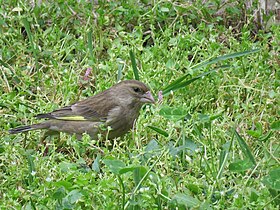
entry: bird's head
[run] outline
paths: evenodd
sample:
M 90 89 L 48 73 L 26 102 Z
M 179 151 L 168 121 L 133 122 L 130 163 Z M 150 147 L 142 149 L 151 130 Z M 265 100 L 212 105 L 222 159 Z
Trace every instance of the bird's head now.
M 149 88 L 143 83 L 139 81 L 135 80 L 127 80 L 121 82 L 114 86 L 113 85 L 114 92 L 118 95 L 121 102 L 131 105 L 136 105 L 141 106 L 145 103 L 155 103 L 155 101 L 151 93 Z

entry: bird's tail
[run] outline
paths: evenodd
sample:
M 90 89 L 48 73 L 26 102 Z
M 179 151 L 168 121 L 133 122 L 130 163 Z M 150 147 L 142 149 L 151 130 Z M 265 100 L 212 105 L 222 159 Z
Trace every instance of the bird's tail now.
M 17 128 L 10 129 L 8 132 L 11 134 L 15 134 L 25 132 L 39 129 L 43 129 L 47 127 L 42 123 L 40 123 L 38 124 L 30 125 L 17 127 Z

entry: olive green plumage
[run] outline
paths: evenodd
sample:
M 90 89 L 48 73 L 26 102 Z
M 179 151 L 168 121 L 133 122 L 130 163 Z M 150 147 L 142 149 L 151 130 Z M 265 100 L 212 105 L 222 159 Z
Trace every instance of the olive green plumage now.
M 32 130 L 43 129 L 56 132 L 63 132 L 71 134 L 76 134 L 77 138 L 81 138 L 83 133 L 90 134 L 91 138 L 96 139 L 98 134 L 106 136 L 110 139 L 121 136 L 127 132 L 132 128 L 135 121 L 139 117 L 139 112 L 143 104 L 148 103 L 154 103 L 154 99 L 150 92 L 148 87 L 142 82 L 134 80 L 127 80 L 117 84 L 106 90 L 86 99 L 46 114 L 40 114 L 35 117 L 40 118 L 49 119 L 41 123 L 15 128 L 8 131 L 13 134 L 30 131 Z

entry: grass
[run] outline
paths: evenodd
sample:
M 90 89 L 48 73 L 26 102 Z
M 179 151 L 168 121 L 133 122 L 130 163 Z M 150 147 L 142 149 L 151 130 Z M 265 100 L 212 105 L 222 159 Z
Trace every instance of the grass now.
M 279 191 L 279 117 L 280 79 L 279 70 L 280 33 L 279 26 L 273 25 L 266 31 L 256 27 L 253 21 L 252 11 L 247 11 L 244 17 L 242 2 L 233 9 L 229 5 L 225 17 L 215 14 L 220 6 L 219 1 L 210 5 L 205 5 L 200 2 L 190 3 L 163 1 L 148 2 L 144 1 L 111 2 L 101 1 L 97 4 L 89 1 L 51 2 L 43 1 L 39 4 L 31 5 L 24 1 L 4 1 L 0 10 L 1 49 L 0 54 L 1 75 L 0 126 L 0 187 L 1 209 L 203 209 L 278 209 L 280 204 Z M 82 142 L 66 134 L 48 140 L 49 153 L 44 157 L 45 147 L 39 144 L 42 133 L 38 131 L 25 134 L 9 135 L 7 130 L 23 124 L 36 123 L 35 115 L 53 110 L 89 96 L 106 89 L 120 80 L 132 79 L 136 77 L 150 86 L 155 97 L 161 89 L 164 94 L 162 103 L 146 107 L 142 110 L 135 129 L 123 137 L 98 147 L 97 141 L 85 135 Z

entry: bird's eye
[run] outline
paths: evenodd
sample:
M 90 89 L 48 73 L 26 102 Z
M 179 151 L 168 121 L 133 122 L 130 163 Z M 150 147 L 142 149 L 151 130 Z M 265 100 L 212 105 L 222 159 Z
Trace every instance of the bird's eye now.
M 141 92 L 141 89 L 137 87 L 135 87 L 133 88 L 134 92 L 139 93 Z

